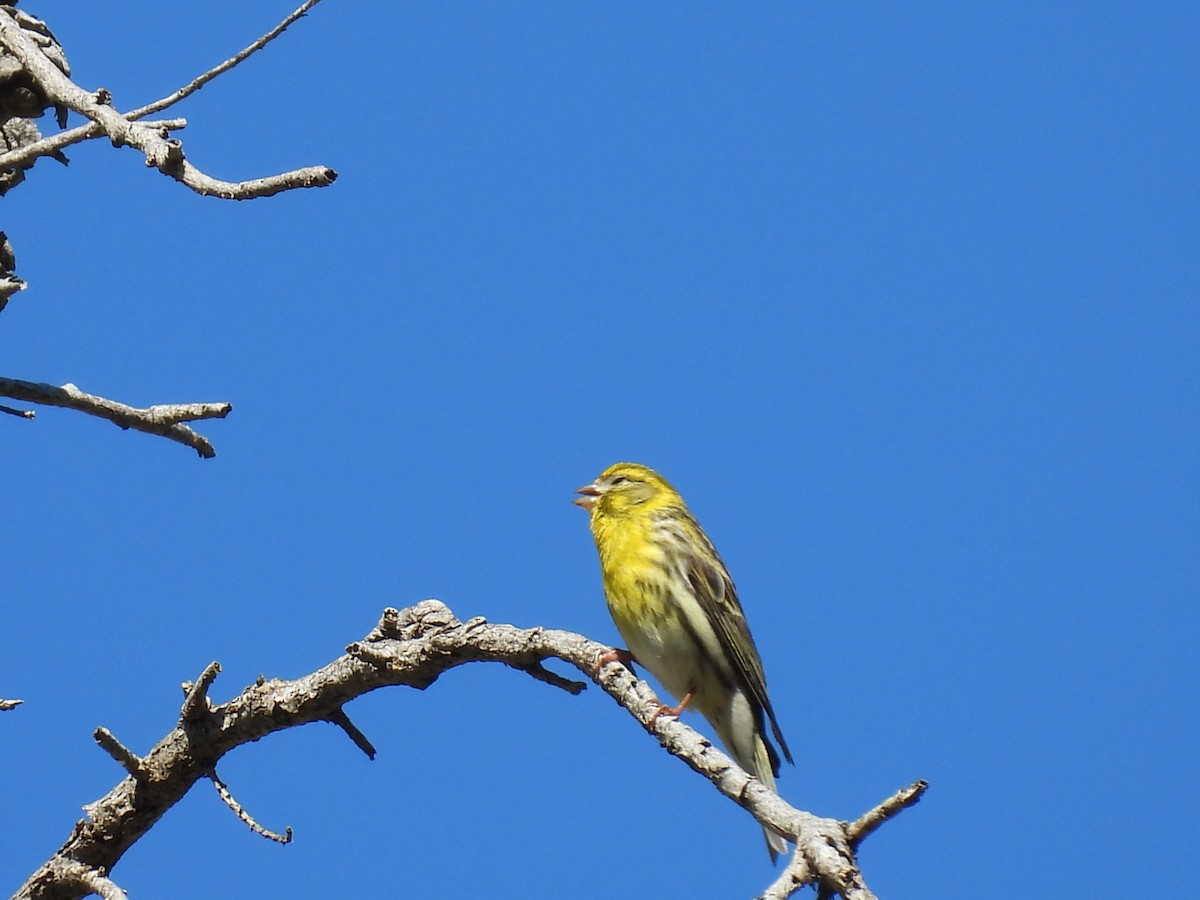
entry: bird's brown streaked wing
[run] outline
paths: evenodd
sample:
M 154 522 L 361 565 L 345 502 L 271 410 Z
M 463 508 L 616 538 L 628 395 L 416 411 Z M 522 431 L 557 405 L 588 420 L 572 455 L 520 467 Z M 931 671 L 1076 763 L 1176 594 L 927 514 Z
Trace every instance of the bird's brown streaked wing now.
M 766 714 L 770 721 L 772 731 L 783 755 L 789 763 L 794 763 L 767 694 L 764 669 L 728 571 L 712 543 L 693 518 L 692 525 L 716 564 L 698 554 L 690 553 L 687 560 L 689 582 L 715 633 L 734 663 L 736 671 L 753 700 Z

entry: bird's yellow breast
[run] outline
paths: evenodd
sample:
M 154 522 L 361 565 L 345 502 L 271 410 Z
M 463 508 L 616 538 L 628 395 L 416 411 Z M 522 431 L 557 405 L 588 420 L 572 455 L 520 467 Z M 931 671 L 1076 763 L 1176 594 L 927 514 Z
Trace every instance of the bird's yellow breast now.
M 612 614 L 623 634 L 625 621 L 634 624 L 640 619 L 654 615 L 654 609 L 662 606 L 661 592 L 665 581 L 665 555 L 662 548 L 653 540 L 652 528 L 649 522 L 633 517 L 618 519 L 598 516 L 594 524 L 594 532 L 601 563 L 603 582 L 607 601 Z
M 672 569 L 673 565 L 660 540 L 656 540 L 651 518 L 624 517 L 614 520 L 601 519 L 593 525 L 601 562 L 603 582 L 608 608 L 618 630 L 635 659 L 651 673 L 677 699 L 699 688 L 707 667 L 705 660 L 708 656 L 697 640 L 701 633 L 708 640 L 703 643 L 715 645 L 716 639 L 708 622 L 687 620 L 687 611 L 694 603 L 681 602 L 681 573 Z

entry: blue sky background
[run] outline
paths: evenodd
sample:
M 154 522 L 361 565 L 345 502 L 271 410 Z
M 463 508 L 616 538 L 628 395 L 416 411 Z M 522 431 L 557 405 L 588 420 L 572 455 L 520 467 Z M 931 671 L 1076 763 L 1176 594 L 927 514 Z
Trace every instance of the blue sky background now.
M 1194 3 L 842 4 L 374 4 L 328 0 L 271 47 L 178 107 L 190 160 L 231 181 L 319 163 L 341 173 L 335 187 L 236 205 L 198 197 L 102 143 L 73 148 L 69 170 L 45 161 L 3 202 L 27 290 L 0 317 L 3 375 L 78 386 L 129 403 L 231 400 L 228 420 L 203 424 L 218 458 L 63 410 L 0 422 L 5 461 L 0 693 L 27 703 L 0 718 L 0 792 L 6 799 L 0 894 L 15 889 L 123 773 L 90 738 L 99 724 L 142 753 L 175 724 L 182 681 L 221 661 L 213 696 L 225 701 L 258 676 L 300 677 L 370 630 L 382 609 L 438 596 L 464 617 L 566 628 L 614 642 L 585 517 L 569 503 L 574 489 L 620 458 L 659 467 L 682 491 L 729 563 L 760 646 L 778 715 L 798 759 L 779 789 L 798 808 L 850 819 L 917 777 L 932 782 L 926 800 L 868 840 L 861 863 L 880 897 L 1102 897 L 1152 879 L 1156 894 L 1186 895 L 1197 835 L 1199 510 L 1198 9 Z M 297 834 L 286 848 L 256 838 L 201 784 L 125 856 L 113 875 L 134 897 L 321 897 L 393 890 L 410 896 L 751 897 L 774 877 L 752 821 L 665 753 L 596 688 L 575 699 L 499 666 L 453 671 L 426 692 L 386 689 L 348 709 L 381 752 L 371 763 L 333 727 L 309 725 L 234 751 L 218 771 L 263 825 Z M 216 0 L 184 15 L 172 4 L 28 2 L 61 37 L 81 86 L 109 88 L 122 109 L 165 95 L 267 30 L 292 7 Z

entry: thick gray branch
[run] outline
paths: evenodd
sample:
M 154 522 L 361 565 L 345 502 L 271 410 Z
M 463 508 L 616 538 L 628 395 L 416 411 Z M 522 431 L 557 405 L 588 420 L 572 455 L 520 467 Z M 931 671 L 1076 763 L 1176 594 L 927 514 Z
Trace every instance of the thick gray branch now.
M 0 377 L 0 397 L 7 397 L 30 403 L 73 409 L 111 421 L 123 429 L 130 429 L 165 437 L 195 449 L 202 458 L 212 458 L 217 454 L 211 443 L 204 437 L 182 423 L 196 420 L 226 417 L 232 409 L 232 405 L 226 402 L 159 405 L 143 408 L 137 408 L 83 392 L 72 384 L 57 386 Z
M 440 601 L 428 600 L 403 611 L 389 610 L 366 638 L 347 647 L 347 653 L 317 671 L 293 681 L 260 679 L 226 704 L 189 702 L 174 729 L 140 759 L 142 778 L 127 777 L 102 798 L 85 807 L 89 819 L 78 822 L 64 845 L 16 893 L 18 900 L 83 897 L 86 893 L 77 882 L 57 875 L 65 859 L 94 872 L 109 872 L 123 854 L 202 778 L 211 778 L 218 761 L 234 748 L 283 729 L 317 721 L 337 721 L 345 703 L 380 687 L 400 685 L 425 689 L 444 672 L 468 662 L 496 662 L 540 676 L 541 663 L 551 658 L 562 660 L 594 680 L 664 746 L 764 824 L 797 839 L 797 849 L 785 890 L 767 895 L 782 898 L 809 883 L 833 887 L 849 900 L 872 898 L 858 870 L 846 823 L 796 810 L 741 769 L 700 734 L 679 721 L 657 715 L 660 705 L 650 688 L 621 664 L 609 664 L 593 676 L 594 663 L 610 649 L 576 633 L 538 628 L 524 630 L 475 618 L 464 624 Z

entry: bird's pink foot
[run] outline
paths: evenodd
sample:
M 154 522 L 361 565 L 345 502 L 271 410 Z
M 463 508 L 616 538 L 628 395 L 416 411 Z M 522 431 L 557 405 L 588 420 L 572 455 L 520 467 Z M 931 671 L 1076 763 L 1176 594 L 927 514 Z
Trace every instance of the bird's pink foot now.
M 684 710 L 688 707 L 694 696 L 694 692 L 689 692 L 676 707 L 672 707 L 660 703 L 659 707 L 652 717 L 652 721 L 660 717 L 665 716 L 676 718 L 680 716 Z
M 593 678 L 596 677 L 603 668 L 610 663 L 615 662 L 619 662 L 628 668 L 633 671 L 634 658 L 630 651 L 624 649 L 614 648 L 600 655 L 593 667 L 591 673 Z

